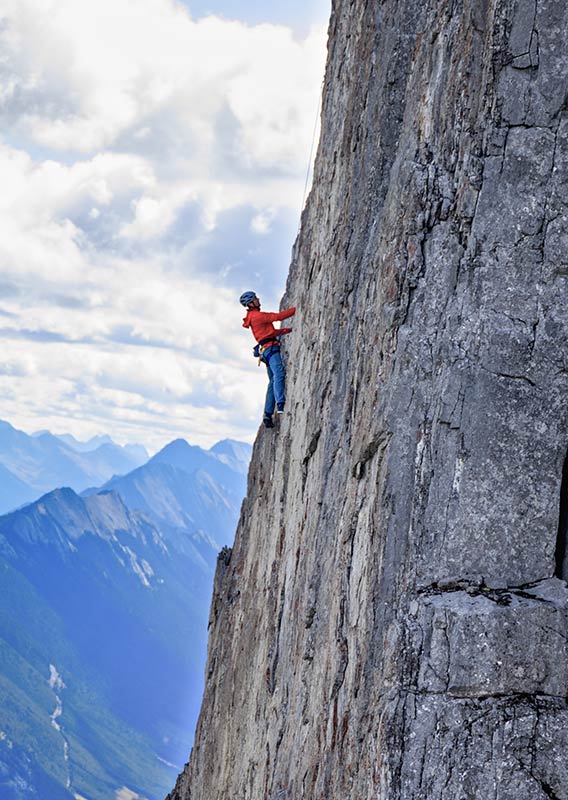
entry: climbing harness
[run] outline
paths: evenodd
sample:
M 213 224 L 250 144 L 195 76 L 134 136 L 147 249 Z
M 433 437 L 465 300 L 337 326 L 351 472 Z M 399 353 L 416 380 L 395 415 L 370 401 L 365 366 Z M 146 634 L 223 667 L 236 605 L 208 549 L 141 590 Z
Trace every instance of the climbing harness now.
M 267 364 L 269 363 L 272 353 L 268 354 L 268 358 L 264 358 L 264 353 L 275 345 L 280 346 L 280 340 L 276 337 L 269 337 L 262 340 L 253 348 L 253 354 L 255 358 L 258 358 L 258 367 L 263 362 Z
M 258 359 L 259 368 L 262 360 L 266 365 L 270 360 L 271 352 L 266 359 L 264 356 L 265 352 L 275 345 L 280 346 L 280 339 L 276 336 L 270 336 L 265 339 L 261 339 L 259 343 L 254 346 L 252 352 L 254 357 Z

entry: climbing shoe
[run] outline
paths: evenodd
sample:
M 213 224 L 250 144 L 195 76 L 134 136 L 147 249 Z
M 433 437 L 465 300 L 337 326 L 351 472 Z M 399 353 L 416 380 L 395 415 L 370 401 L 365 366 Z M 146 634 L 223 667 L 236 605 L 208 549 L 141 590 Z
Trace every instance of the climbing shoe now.
M 280 414 L 284 412 L 284 403 L 278 403 L 277 406 L 277 413 Z
M 274 426 L 273 419 L 272 421 L 272 416 L 267 414 L 264 414 L 263 419 L 263 423 L 265 427 L 269 428 L 273 428 Z

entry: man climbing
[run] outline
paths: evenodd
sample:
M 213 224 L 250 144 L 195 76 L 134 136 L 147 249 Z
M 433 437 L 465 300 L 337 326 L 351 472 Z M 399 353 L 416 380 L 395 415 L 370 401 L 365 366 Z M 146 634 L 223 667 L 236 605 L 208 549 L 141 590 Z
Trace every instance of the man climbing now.
M 274 427 L 273 414 L 276 406 L 277 413 L 281 414 L 284 410 L 285 400 L 285 371 L 280 352 L 280 337 L 291 332 L 291 328 L 284 328 L 277 330 L 272 323 L 294 316 L 297 307 L 292 307 L 284 311 L 276 313 L 262 312 L 260 300 L 254 292 L 248 291 L 241 294 L 240 301 L 247 310 L 247 314 L 243 321 L 243 327 L 250 328 L 257 342 L 254 352 L 266 365 L 269 381 L 265 403 L 263 421 L 264 425 L 269 428 Z

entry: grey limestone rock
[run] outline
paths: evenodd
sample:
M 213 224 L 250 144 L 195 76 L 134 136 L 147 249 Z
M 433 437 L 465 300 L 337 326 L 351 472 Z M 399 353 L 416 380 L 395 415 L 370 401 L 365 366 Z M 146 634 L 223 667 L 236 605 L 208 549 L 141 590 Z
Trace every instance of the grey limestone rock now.
M 331 20 L 320 139 L 313 184 L 294 251 L 284 303 L 298 305 L 294 333 L 287 341 L 288 408 L 276 431 L 259 431 L 233 552 L 221 560 L 212 607 L 206 690 L 192 755 L 169 800 L 541 800 L 568 800 L 568 598 L 562 552 L 566 524 L 559 525 L 563 467 L 568 447 L 568 47 L 568 2 L 560 0 L 334 0 Z

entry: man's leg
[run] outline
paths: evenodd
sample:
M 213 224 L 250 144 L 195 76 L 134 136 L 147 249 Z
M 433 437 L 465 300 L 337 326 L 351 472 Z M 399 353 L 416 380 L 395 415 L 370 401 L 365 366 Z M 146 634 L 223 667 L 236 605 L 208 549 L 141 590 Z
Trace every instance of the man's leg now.
M 269 382 L 266 395 L 264 411 L 265 416 L 272 416 L 275 409 L 275 404 L 274 385 L 273 387 L 274 379 L 273 372 L 271 368 L 271 362 L 266 364 Z
M 273 393 L 277 407 L 280 409 L 284 406 L 285 400 L 285 369 L 282 361 L 281 354 L 279 349 L 276 348 L 270 359 L 269 367 L 272 370 L 273 378 L 272 382 L 273 386 Z

